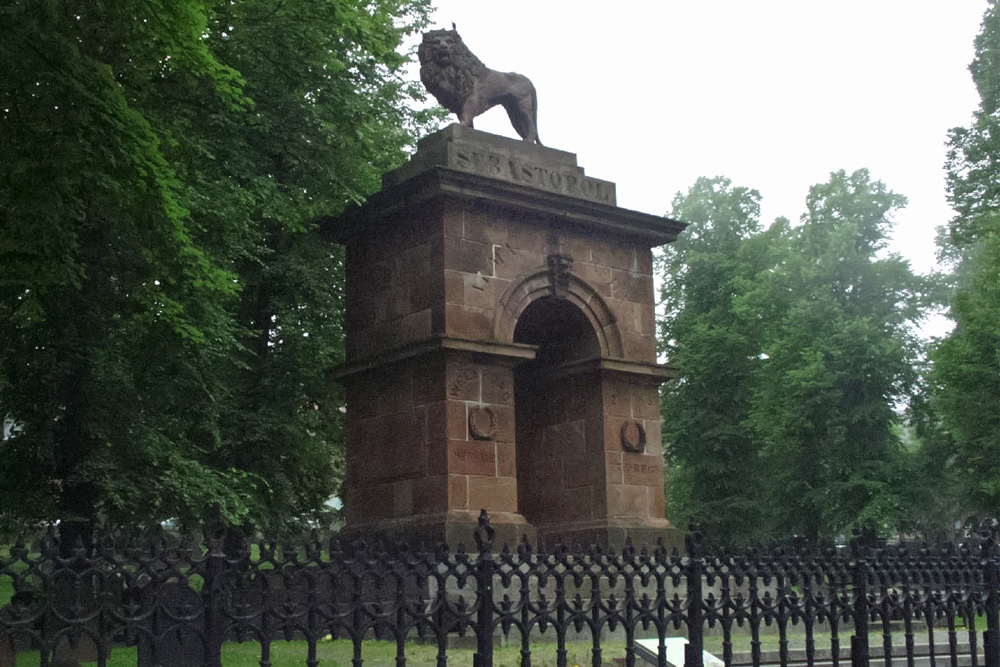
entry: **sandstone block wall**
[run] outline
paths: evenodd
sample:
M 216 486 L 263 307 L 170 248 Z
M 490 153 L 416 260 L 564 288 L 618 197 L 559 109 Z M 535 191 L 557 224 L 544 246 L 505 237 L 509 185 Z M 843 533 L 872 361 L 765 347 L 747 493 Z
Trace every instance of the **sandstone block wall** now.
M 535 525 L 540 537 L 594 540 L 610 545 L 638 532 L 670 528 L 663 518 L 663 469 L 657 385 L 671 374 L 657 362 L 651 246 L 673 240 L 683 224 L 614 207 L 614 184 L 587 177 L 573 155 L 454 127 L 425 139 L 409 165 L 384 177 L 385 190 L 352 214 L 324 224 L 330 237 L 347 245 L 346 325 L 348 362 L 340 377 L 347 390 L 347 526 L 362 530 L 445 524 L 444 536 L 466 532 L 481 508 L 490 512 L 497 528 L 506 525 L 511 535 Z

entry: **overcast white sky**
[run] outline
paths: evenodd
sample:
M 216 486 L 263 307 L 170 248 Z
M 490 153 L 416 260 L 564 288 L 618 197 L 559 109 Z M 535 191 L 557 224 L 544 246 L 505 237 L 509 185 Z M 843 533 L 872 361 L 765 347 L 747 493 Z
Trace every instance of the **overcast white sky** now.
M 780 214 L 798 221 L 810 185 L 827 180 L 831 170 L 866 168 L 895 192 L 909 197 L 909 206 L 898 215 L 894 248 L 910 259 L 915 271 L 926 272 L 934 266 L 934 230 L 953 215 L 945 199 L 943 162 L 948 128 L 968 124 L 978 99 L 967 68 L 987 0 L 620 0 L 616 2 L 545 0 L 436 0 L 435 28 L 447 28 L 454 21 L 467 44 L 491 69 L 520 72 L 533 80 L 539 95 L 539 134 L 545 145 L 573 152 L 589 175 L 616 182 L 619 206 L 655 214 L 666 214 L 676 191 L 685 190 L 700 176 L 727 175 L 735 184 L 756 188 L 762 194 L 762 220 L 767 224 Z M 476 120 L 476 128 L 516 138 L 503 110 L 498 107 Z

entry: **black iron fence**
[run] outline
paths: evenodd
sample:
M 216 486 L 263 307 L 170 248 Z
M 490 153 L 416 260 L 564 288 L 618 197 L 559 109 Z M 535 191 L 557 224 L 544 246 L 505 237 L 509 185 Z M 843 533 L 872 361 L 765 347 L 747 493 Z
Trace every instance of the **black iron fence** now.
M 37 651 L 40 665 L 51 665 L 59 654 L 87 644 L 97 665 L 106 665 L 112 647 L 135 646 L 138 666 L 221 666 L 224 645 L 247 640 L 259 646 L 261 667 L 272 665 L 272 645 L 285 640 L 301 641 L 305 652 L 298 664 L 319 665 L 317 647 L 324 641 L 350 644 L 352 665 L 375 664 L 364 656 L 373 639 L 395 642 L 395 665 L 402 667 L 415 641 L 436 646 L 437 666 L 469 663 L 455 656 L 454 637 L 468 637 L 474 667 L 491 667 L 498 643 L 518 644 L 520 665 L 528 667 L 542 645 L 555 652 L 555 665 L 566 666 L 569 645 L 588 644 L 590 664 L 668 664 L 669 637 L 686 636 L 683 658 L 671 659 L 688 667 L 702 667 L 706 637 L 717 643 L 726 667 L 738 663 L 733 641 L 748 650 L 744 664 L 838 664 L 849 660 L 852 667 L 915 665 L 918 647 L 930 644 L 930 665 L 1000 667 L 997 545 L 992 533 L 974 543 L 933 549 L 873 548 L 856 539 L 847 549 L 798 547 L 731 553 L 705 548 L 696 532 L 687 537 L 687 554 L 669 553 L 662 547 L 534 552 L 527 543 L 496 549 L 485 511 L 474 536 L 475 551 L 309 540 L 280 547 L 267 541 L 228 555 L 220 539 L 192 542 L 163 536 L 141 545 L 104 538 L 61 551 L 53 535 L 29 545 L 21 541 L 0 552 L 0 667 L 18 651 Z M 611 640 L 621 649 L 614 656 L 605 654 Z M 764 645 L 776 647 L 776 658 L 770 659 Z M 935 650 L 935 643 L 947 643 L 947 651 Z M 792 640 L 803 648 L 792 655 Z

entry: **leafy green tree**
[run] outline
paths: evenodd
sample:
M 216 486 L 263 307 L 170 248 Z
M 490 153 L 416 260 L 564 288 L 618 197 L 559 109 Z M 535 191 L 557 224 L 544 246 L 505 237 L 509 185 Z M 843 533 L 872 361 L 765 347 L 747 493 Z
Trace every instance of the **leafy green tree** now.
M 955 453 L 955 444 L 950 432 L 944 426 L 924 386 L 910 398 L 906 416 L 907 422 L 900 431 L 907 462 L 907 482 L 903 487 L 905 513 L 899 529 L 908 534 L 919 535 L 931 542 L 952 541 L 962 537 L 962 529 L 968 517 L 967 505 L 965 499 L 965 474 Z
M 681 370 L 679 378 L 665 387 L 662 408 L 669 477 L 667 490 L 671 517 L 683 526 L 689 520 L 696 520 L 713 539 L 729 544 L 750 542 L 761 537 L 763 508 L 759 447 L 748 424 L 753 386 L 760 362 L 759 320 L 741 306 L 741 298 L 752 285 L 766 258 L 766 243 L 759 224 L 759 194 L 754 190 L 733 186 L 729 178 L 699 178 L 686 194 L 675 196 L 670 216 L 691 224 L 676 242 L 666 248 L 660 264 L 663 278 L 661 299 L 667 313 L 660 323 L 662 340 L 669 359 Z
M 931 355 L 934 365 L 932 375 L 935 407 L 953 438 L 966 491 L 967 508 L 974 514 L 994 517 L 1000 514 L 1000 415 L 1000 266 L 1000 233 L 990 231 L 963 263 L 963 269 L 969 273 L 968 283 L 957 291 L 949 313 L 956 322 L 955 330 L 937 345 Z
M 954 452 L 968 512 L 993 517 L 1000 515 L 1000 177 L 1000 69 L 997 46 L 1000 39 L 1000 13 L 992 0 L 985 13 L 980 35 L 976 39 L 976 55 L 970 68 L 982 101 L 969 128 L 957 128 L 951 131 L 946 167 L 950 202 L 957 213 L 939 240 L 939 253 L 954 266 L 954 290 L 949 313 L 956 324 L 954 330 L 931 350 L 930 406 L 954 441 Z
M 787 228 L 776 242 L 784 247 L 784 253 L 747 301 L 766 321 L 763 351 L 766 356 L 752 400 L 751 420 L 763 447 L 775 526 L 813 538 L 835 536 L 857 521 L 876 527 L 898 524 L 902 517 L 904 465 L 894 427 L 899 420 L 898 410 L 914 386 L 918 346 L 911 324 L 921 316 L 924 285 L 901 258 L 884 251 L 893 212 L 906 202 L 863 171 L 833 173 L 829 182 L 811 187 L 801 227 Z
M 228 506 L 240 502 L 225 471 L 214 471 L 189 453 L 203 447 L 199 415 L 215 388 L 200 377 L 201 362 L 233 345 L 233 332 L 219 326 L 235 293 L 234 275 L 197 243 L 193 221 L 184 206 L 183 188 L 163 151 L 163 138 L 121 82 L 140 73 L 152 79 L 171 55 L 170 69 L 198 76 L 220 105 L 236 108 L 248 103 L 239 90 L 239 76 L 214 58 L 199 36 L 207 21 L 205 8 L 185 3 L 150 4 L 148 20 L 118 11 L 113 3 L 22 2 L 5 5 L 3 12 L 0 150 L 5 154 L 0 190 L 2 289 L 0 414 L 17 425 L 0 452 L 0 505 L 5 515 L 28 519 L 92 517 L 102 496 L 109 506 L 146 505 L 139 486 L 129 491 L 114 469 L 121 464 L 140 471 L 167 494 L 182 470 L 196 502 L 215 496 Z M 173 387 L 160 395 L 149 390 L 168 376 Z
M 375 189 L 379 173 L 401 162 L 415 135 L 433 117 L 407 110 L 416 89 L 401 76 L 400 39 L 426 22 L 425 1 L 381 0 L 370 3 L 157 1 L 127 5 L 110 1 L 13 0 L 0 8 L 0 261 L 0 411 L 11 435 L 0 443 L 0 523 L 104 515 L 116 521 L 139 522 L 172 516 L 195 522 L 214 504 L 231 524 L 275 524 L 316 508 L 335 487 L 340 404 L 324 374 L 340 357 L 341 256 L 309 234 L 309 220 L 338 211 Z
M 243 204 L 235 217 L 250 222 L 254 249 L 236 259 L 243 286 L 238 320 L 249 332 L 242 357 L 228 384 L 235 390 L 221 424 L 226 458 L 218 463 L 256 473 L 259 510 L 278 528 L 290 517 L 320 505 L 335 489 L 342 471 L 340 407 L 344 404 L 328 372 L 343 360 L 342 317 L 343 258 L 341 250 L 308 233 L 307 221 L 341 210 L 379 187 L 381 174 L 403 162 L 416 136 L 438 120 L 434 113 L 415 113 L 405 101 L 421 96 L 416 84 L 401 79 L 399 69 L 407 60 L 397 52 L 403 35 L 424 25 L 426 5 L 420 2 L 383 1 L 369 8 L 318 1 L 277 6 L 272 1 L 221 6 L 212 23 L 218 35 L 217 53 L 246 78 L 245 91 L 255 102 L 252 114 L 237 125 L 226 143 L 232 152 L 229 169 L 224 162 L 215 182 L 228 188 L 227 199 Z M 222 225 L 232 214 L 212 207 L 204 212 Z

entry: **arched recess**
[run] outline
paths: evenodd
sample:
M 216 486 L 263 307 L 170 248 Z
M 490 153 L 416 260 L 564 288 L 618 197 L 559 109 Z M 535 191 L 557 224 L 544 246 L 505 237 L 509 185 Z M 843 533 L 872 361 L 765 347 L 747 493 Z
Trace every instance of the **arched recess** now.
M 622 358 L 621 336 L 613 316 L 603 299 L 585 282 L 564 272 L 542 270 L 531 274 L 514 284 L 502 297 L 493 333 L 500 341 L 536 346 L 537 359 L 520 364 L 514 372 L 516 466 L 518 510 L 545 539 L 565 534 L 606 515 L 603 389 L 599 370 L 581 362 L 598 357 Z
M 554 276 L 550 269 L 540 269 L 511 284 L 500 298 L 493 323 L 493 333 L 496 341 L 508 343 L 514 342 L 514 333 L 521 316 L 530 305 L 539 299 L 550 297 L 566 299 L 580 310 L 592 326 L 600 347 L 600 356 L 604 358 L 624 358 L 624 352 L 621 333 L 613 313 L 598 292 L 583 280 L 573 275 Z

